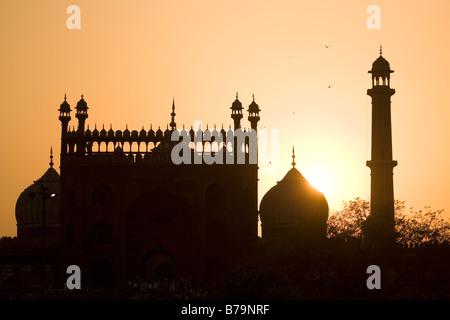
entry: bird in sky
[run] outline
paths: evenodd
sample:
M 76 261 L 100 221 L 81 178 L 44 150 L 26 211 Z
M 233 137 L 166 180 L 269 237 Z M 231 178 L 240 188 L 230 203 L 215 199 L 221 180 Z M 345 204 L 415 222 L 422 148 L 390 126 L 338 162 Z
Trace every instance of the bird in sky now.
M 328 85 L 328 88 L 331 88 L 332 86 L 333 85 Z
M 329 45 L 325 45 L 326 48 L 329 48 Z

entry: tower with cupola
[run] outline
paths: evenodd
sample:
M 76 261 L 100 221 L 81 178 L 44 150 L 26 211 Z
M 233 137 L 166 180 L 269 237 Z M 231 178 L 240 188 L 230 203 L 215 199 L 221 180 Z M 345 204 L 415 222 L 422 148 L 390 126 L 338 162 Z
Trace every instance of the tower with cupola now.
M 372 68 L 369 72 L 372 77 L 372 87 L 367 90 L 367 94 L 372 98 L 372 120 L 371 143 L 371 159 L 365 163 L 371 169 L 371 190 L 370 194 L 371 208 L 371 212 L 364 226 L 364 237 L 366 244 L 373 246 L 384 247 L 393 245 L 395 240 L 394 207 L 393 168 L 397 165 L 397 161 L 393 161 L 392 140 L 391 115 L 391 96 L 395 94 L 395 90 L 390 87 L 390 75 L 395 71 L 391 70 L 389 62 L 382 55 L 382 50 L 380 46 L 380 55 L 373 63 Z

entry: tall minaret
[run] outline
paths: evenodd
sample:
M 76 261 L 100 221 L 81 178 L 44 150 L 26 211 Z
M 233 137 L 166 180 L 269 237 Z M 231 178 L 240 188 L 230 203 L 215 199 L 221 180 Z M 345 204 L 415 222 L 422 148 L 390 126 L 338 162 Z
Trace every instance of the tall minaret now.
M 243 109 L 242 104 L 238 99 L 238 93 L 236 93 L 236 100 L 233 102 L 231 107 L 229 108 L 233 111 L 232 112 L 231 116 L 234 121 L 234 130 L 236 130 L 240 128 L 240 122 L 243 117 L 242 111 Z
M 75 108 L 77 111 L 76 115 L 75 115 L 78 120 L 78 133 L 77 153 L 82 154 L 84 154 L 85 150 L 85 142 L 83 141 L 83 137 L 85 133 L 85 121 L 88 117 L 88 112 L 87 114 L 88 107 L 86 102 L 84 99 L 83 95 L 81 95 L 81 99 L 77 102 L 77 106 Z
M 253 100 L 251 104 L 249 105 L 248 112 L 249 114 L 248 119 L 251 124 L 251 128 L 254 130 L 257 130 L 257 124 L 260 119 L 260 117 L 259 112 L 261 111 L 255 101 L 254 94 L 253 96 Z
M 67 153 L 67 149 L 66 140 L 65 140 L 68 128 L 68 123 L 70 122 L 71 118 L 70 114 L 71 110 L 70 106 L 66 100 L 66 96 L 65 94 L 63 103 L 60 105 L 60 109 L 57 110 L 60 112 L 59 119 L 61 122 L 61 157 L 62 159 Z M 61 164 L 63 161 L 61 158 Z
M 382 57 L 382 49 L 380 46 L 380 56 L 375 61 L 372 66 L 372 70 L 368 72 L 372 74 L 372 88 L 368 89 L 367 93 L 372 99 L 372 135 L 371 140 L 372 144 L 371 155 L 371 159 L 365 164 L 371 169 L 371 212 L 363 228 L 365 243 L 371 246 L 382 247 L 391 246 L 395 243 L 394 220 L 394 201 L 393 178 L 393 168 L 397 165 L 397 161 L 393 161 L 392 148 L 391 115 L 391 96 L 395 93 L 394 89 L 390 88 L 390 74 L 394 72 L 390 67 L 389 62 Z

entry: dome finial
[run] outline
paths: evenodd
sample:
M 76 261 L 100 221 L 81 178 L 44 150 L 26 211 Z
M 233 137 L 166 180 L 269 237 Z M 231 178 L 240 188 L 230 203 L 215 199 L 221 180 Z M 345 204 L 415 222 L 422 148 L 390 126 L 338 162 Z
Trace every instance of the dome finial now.
M 175 116 L 176 115 L 175 111 L 174 96 L 173 98 L 172 109 L 171 118 L 171 122 L 170 124 L 172 131 L 176 129 Z
M 294 169 L 296 164 L 295 161 L 295 152 L 294 147 L 293 145 L 292 154 L 292 158 L 293 160 L 291 164 L 292 164 L 292 165 Z
M 53 162 L 52 148 L 51 146 L 50 153 L 50 161 L 49 166 L 50 164 L 50 168 L 53 168 L 54 163 Z

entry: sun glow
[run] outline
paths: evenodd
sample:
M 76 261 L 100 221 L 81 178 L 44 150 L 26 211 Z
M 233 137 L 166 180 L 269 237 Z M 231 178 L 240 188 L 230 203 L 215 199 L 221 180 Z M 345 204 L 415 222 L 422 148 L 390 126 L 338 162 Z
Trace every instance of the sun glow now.
M 326 173 L 319 171 L 315 171 L 317 172 L 313 172 L 309 173 L 307 178 L 308 182 L 322 193 L 325 194 L 329 194 L 332 189 L 332 182 L 330 181 L 330 177 L 325 174 Z
M 332 198 L 336 192 L 335 187 L 335 182 L 334 175 L 327 167 L 318 165 L 315 165 L 304 168 L 301 172 L 311 185 L 319 191 L 324 194 L 324 196 L 328 199 Z

